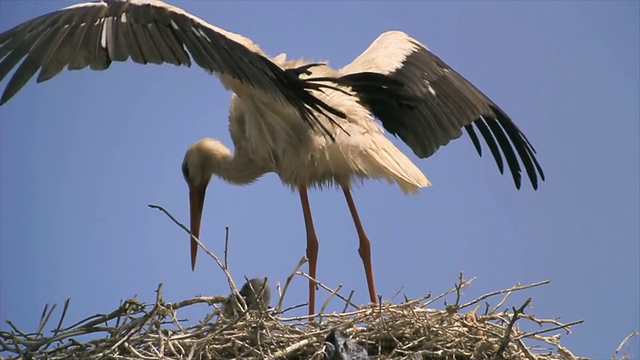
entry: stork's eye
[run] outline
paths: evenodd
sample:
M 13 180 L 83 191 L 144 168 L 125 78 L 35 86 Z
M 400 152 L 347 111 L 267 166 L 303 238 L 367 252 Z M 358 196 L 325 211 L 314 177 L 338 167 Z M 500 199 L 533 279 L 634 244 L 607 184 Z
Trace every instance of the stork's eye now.
M 185 179 L 186 180 L 190 179 L 189 178 L 189 169 L 187 163 L 188 162 L 183 162 L 182 165 L 182 172 Z

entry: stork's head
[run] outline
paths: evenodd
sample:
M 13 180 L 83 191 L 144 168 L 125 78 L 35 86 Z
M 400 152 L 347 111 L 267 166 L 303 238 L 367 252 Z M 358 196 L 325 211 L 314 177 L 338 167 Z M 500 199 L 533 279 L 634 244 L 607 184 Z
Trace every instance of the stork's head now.
M 182 165 L 182 172 L 185 180 L 189 188 L 190 212 L 190 228 L 193 236 L 199 238 L 201 220 L 206 190 L 208 184 L 213 174 L 218 173 L 224 161 L 232 156 L 228 148 L 218 141 L 210 138 L 204 138 L 190 146 L 186 152 Z M 191 243 L 191 263 L 192 269 L 194 269 L 196 260 L 197 250 L 197 244 L 192 238 Z

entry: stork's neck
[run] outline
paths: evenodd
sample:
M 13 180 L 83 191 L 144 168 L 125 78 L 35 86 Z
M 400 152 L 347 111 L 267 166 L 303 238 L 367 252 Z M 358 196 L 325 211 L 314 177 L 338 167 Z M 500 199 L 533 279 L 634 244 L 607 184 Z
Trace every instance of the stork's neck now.
M 243 154 L 242 152 L 237 152 L 234 154 L 225 154 L 219 158 L 219 162 L 212 172 L 229 183 L 240 185 L 252 183 L 266 173 L 270 171 L 264 167 L 257 164 L 251 159 Z

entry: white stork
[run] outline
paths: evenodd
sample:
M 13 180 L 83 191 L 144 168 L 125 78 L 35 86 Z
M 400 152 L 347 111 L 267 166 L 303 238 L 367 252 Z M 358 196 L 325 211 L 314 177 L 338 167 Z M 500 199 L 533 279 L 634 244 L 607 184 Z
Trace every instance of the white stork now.
M 352 182 L 369 178 L 380 178 L 397 183 L 405 193 L 412 193 L 430 184 L 426 177 L 385 135 L 382 128 L 399 137 L 421 158 L 428 157 L 466 130 L 478 153 L 482 155 L 477 129 L 493 156 L 501 173 L 504 169 L 503 155 L 516 186 L 520 189 L 522 164 L 534 189 L 544 177 L 533 147 L 525 136 L 505 113 L 485 95 L 416 40 L 399 31 L 385 32 L 351 63 L 339 70 L 302 60 L 287 61 L 284 54 L 270 59 L 249 39 L 214 26 L 181 9 L 157 0 L 105 0 L 77 4 L 23 23 L 0 34 L 0 82 L 22 60 L 3 92 L 0 104 L 7 103 L 39 69 L 38 82 L 49 80 L 64 68 L 104 70 L 114 61 L 132 60 L 138 63 L 167 63 L 190 66 L 192 58 L 199 66 L 219 77 L 224 86 L 233 92 L 230 108 L 229 129 L 235 148 L 235 155 L 218 141 L 206 138 L 190 146 L 183 161 L 182 170 L 190 192 L 191 232 L 198 238 L 206 188 L 213 174 L 233 184 L 249 184 L 267 172 L 276 172 L 283 182 L 299 191 L 306 229 L 310 276 L 315 279 L 318 246 L 307 195 L 308 187 L 338 186 L 342 188 L 359 237 L 359 253 L 364 265 L 371 302 L 377 302 L 369 244 L 350 192 Z M 309 314 L 315 313 L 315 283 L 309 280 Z M 195 266 L 197 245 L 191 241 L 191 264 Z

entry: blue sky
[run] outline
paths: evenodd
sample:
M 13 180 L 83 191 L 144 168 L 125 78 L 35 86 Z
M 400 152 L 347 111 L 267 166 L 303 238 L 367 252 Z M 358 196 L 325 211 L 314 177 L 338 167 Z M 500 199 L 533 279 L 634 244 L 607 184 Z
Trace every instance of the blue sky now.
M 404 196 L 398 187 L 370 180 L 353 194 L 372 245 L 377 291 L 386 299 L 400 291 L 412 297 L 449 290 L 460 272 L 478 277 L 464 295 L 467 301 L 484 293 L 522 283 L 551 279 L 551 284 L 513 297 L 509 305 L 520 305 L 528 295 L 534 298 L 529 312 L 568 321 L 582 319 L 586 321 L 560 340 L 577 355 L 608 359 L 623 337 L 639 327 L 639 192 L 640 4 L 633 2 L 237 2 L 173 2 L 215 25 L 251 38 L 269 54 L 325 60 L 337 68 L 349 63 L 383 31 L 398 28 L 417 38 L 499 104 L 523 130 L 535 146 L 548 179 L 536 192 L 526 185 L 517 192 L 509 175 L 500 176 L 491 157 L 479 158 L 466 134 L 424 161 L 410 155 L 434 184 L 417 195 Z M 195 273 L 190 270 L 187 235 L 159 212 L 146 207 L 152 202 L 164 206 L 183 222 L 188 222 L 188 195 L 179 167 L 188 144 L 208 135 L 232 146 L 226 126 L 230 93 L 201 69 L 116 63 L 107 72 L 66 71 L 50 81 L 36 85 L 33 80 L 0 111 L 0 329 L 9 318 L 25 330 L 35 330 L 43 304 L 72 300 L 67 323 L 116 308 L 119 301 L 137 294 L 143 301 L 152 301 L 157 284 L 163 282 L 166 301 L 176 301 L 199 294 L 216 295 L 229 292 L 222 272 L 201 251 Z M 235 278 L 263 276 L 282 283 L 305 250 L 305 235 L 299 199 L 272 173 L 251 186 L 235 187 L 214 179 L 207 192 L 201 240 L 221 256 L 224 245 L 224 226 L 231 226 L 229 263 Z M 369 301 L 356 236 L 342 193 L 337 190 L 314 191 L 309 195 L 320 244 L 318 276 L 325 284 L 356 290 L 355 302 Z M 0 30 L 73 3 L 69 1 L 1 1 Z M 298 277 L 287 300 L 290 305 L 306 301 L 306 282 Z M 634 359 L 640 357 L 639 340 L 632 342 Z M 401 141 L 394 140 L 402 151 L 411 152 Z

